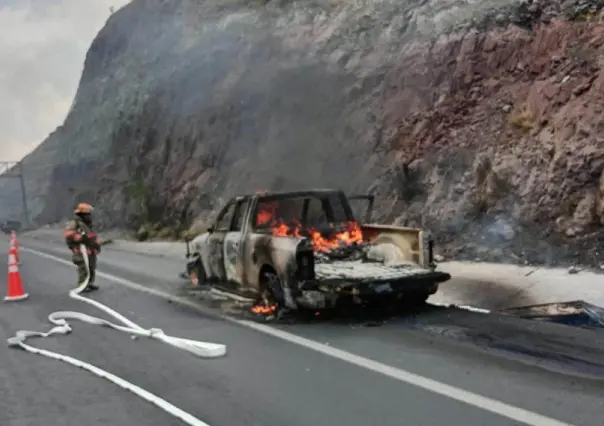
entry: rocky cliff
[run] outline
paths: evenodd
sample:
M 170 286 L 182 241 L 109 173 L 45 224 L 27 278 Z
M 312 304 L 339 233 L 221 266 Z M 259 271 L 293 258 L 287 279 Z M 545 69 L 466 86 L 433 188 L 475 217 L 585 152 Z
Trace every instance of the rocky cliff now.
M 181 227 L 213 210 L 232 194 L 265 188 L 341 187 L 349 191 L 371 191 L 379 197 L 378 219 L 429 227 L 449 256 L 532 262 L 564 262 L 601 263 L 604 219 L 604 24 L 600 11 L 603 0 L 427 0 L 285 1 L 136 0 L 113 15 L 90 47 L 75 102 L 63 125 L 26 159 L 27 181 L 38 223 L 56 221 L 68 213 L 76 198 L 90 200 L 99 207 L 99 217 L 105 226 L 131 226 L 143 220 Z

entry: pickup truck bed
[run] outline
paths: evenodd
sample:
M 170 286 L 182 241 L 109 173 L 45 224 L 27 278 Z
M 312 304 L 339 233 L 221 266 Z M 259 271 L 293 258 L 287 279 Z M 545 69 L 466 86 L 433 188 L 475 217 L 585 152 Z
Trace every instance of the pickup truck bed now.
M 367 262 L 360 260 L 354 261 L 338 261 L 327 263 L 318 263 L 315 267 L 315 288 L 323 292 L 337 292 L 341 294 L 350 294 L 362 296 L 375 296 L 389 294 L 431 294 L 436 291 L 437 285 L 450 279 L 449 273 L 433 271 L 410 264 L 386 265 L 379 262 Z

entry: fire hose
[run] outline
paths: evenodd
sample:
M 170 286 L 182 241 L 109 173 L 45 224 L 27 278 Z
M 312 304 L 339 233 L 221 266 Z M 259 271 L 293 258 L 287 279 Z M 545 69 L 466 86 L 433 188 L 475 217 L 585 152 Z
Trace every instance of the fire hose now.
M 204 422 L 157 396 L 111 373 L 83 361 L 65 355 L 31 346 L 26 343 L 27 339 L 33 337 L 45 338 L 57 334 L 65 335 L 71 333 L 72 329 L 66 320 L 70 319 L 82 321 L 90 324 L 108 327 L 136 336 L 152 338 L 204 358 L 214 358 L 226 355 L 226 345 L 204 342 L 169 336 L 158 328 L 144 329 L 107 306 L 97 301 L 83 297 L 79 294 L 85 290 L 89 283 L 90 278 L 89 261 L 85 245 L 80 245 L 81 250 L 88 273 L 87 278 L 76 288 L 69 292 L 69 296 L 74 299 L 91 305 L 105 312 L 120 321 L 123 325 L 116 324 L 104 319 L 73 311 L 58 311 L 50 314 L 47 319 L 56 326 L 46 332 L 40 332 L 24 330 L 17 331 L 14 337 L 7 339 L 9 347 L 21 349 L 31 353 L 45 356 L 81 368 L 109 381 L 124 389 L 133 393 L 186 423 L 191 426 L 209 426 Z

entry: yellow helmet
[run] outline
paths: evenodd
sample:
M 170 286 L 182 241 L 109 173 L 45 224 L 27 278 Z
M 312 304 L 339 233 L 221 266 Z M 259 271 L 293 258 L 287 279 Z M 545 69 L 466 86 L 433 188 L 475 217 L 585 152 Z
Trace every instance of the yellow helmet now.
M 93 208 L 90 204 L 84 203 L 79 203 L 75 209 L 74 212 L 76 214 L 88 214 L 92 213 L 93 209 Z

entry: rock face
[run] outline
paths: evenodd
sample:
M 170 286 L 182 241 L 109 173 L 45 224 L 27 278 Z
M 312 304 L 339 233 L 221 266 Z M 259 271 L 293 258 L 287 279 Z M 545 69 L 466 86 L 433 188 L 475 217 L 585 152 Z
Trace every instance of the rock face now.
M 135 0 L 111 17 L 90 48 L 75 102 L 64 124 L 25 160 L 32 206 L 39 222 L 56 221 L 68 213 L 75 199 L 85 198 L 99 206 L 99 217 L 105 226 L 125 226 L 138 220 L 184 224 L 219 207 L 230 195 L 267 188 L 277 190 L 337 186 L 352 192 L 369 190 L 379 197 L 375 219 L 430 228 L 446 256 L 555 263 L 563 262 L 602 263 L 604 212 L 604 34 L 600 0 L 482 1 L 447 0 L 269 1 Z

